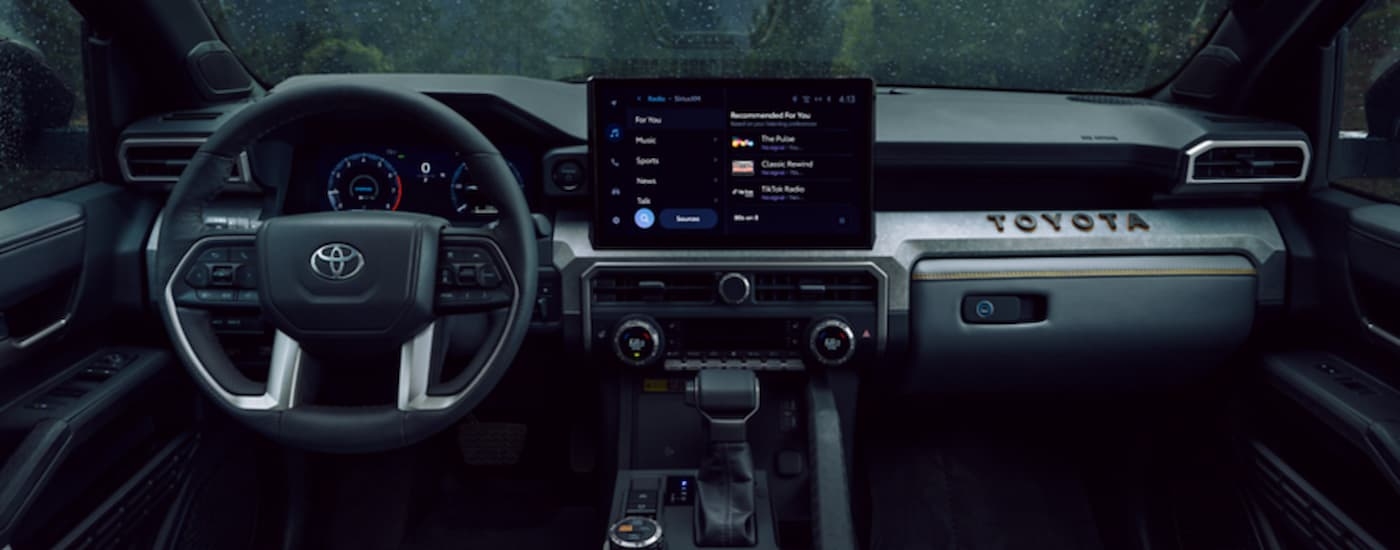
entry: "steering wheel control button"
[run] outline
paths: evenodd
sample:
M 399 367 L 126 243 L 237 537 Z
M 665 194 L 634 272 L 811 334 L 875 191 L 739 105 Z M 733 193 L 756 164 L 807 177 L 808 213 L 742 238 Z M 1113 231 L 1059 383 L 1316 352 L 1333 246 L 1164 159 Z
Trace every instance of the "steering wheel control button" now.
M 235 268 L 235 285 L 240 288 L 247 289 L 256 288 L 257 284 L 256 268 L 251 265 L 240 265 Z
M 476 283 L 484 288 L 491 289 L 495 289 L 501 285 L 501 277 L 499 272 L 494 265 L 486 264 L 476 268 Z
M 184 279 L 189 286 L 197 289 L 209 286 L 210 282 L 210 271 L 206 266 L 200 265 L 195 265 L 188 270 Z
M 637 316 L 624 319 L 614 329 L 612 346 L 617 358 L 626 365 L 640 367 L 649 366 L 663 355 L 665 341 L 660 327 L 649 318 Z
M 215 290 L 200 290 L 196 291 L 196 298 L 201 301 L 212 303 L 231 303 L 237 301 L 237 291 L 229 289 L 228 290 L 220 289 Z
M 740 273 L 735 273 L 731 272 L 721 276 L 718 282 L 718 294 L 725 303 L 733 305 L 740 304 L 746 301 L 750 297 L 752 290 L 752 284 L 746 276 Z
M 443 255 L 444 260 L 451 263 L 483 263 L 489 260 L 489 256 L 485 250 L 477 247 L 452 247 L 444 250 Z
M 629 516 L 618 521 L 609 527 L 608 534 L 609 546 L 611 550 L 661 550 L 663 537 L 662 527 L 657 521 L 649 517 Z
M 477 266 L 473 264 L 457 264 L 455 267 L 455 284 L 465 287 L 476 286 L 477 282 L 478 272 Z
M 203 252 L 197 260 L 201 263 L 224 263 L 229 262 L 230 256 L 229 249 L 225 248 L 210 248 Z
M 232 286 L 235 281 L 235 274 L 236 266 L 229 264 L 212 264 L 209 269 L 210 279 L 211 283 L 217 286 Z
M 251 247 L 237 247 L 229 249 L 230 260 L 229 261 L 237 263 L 247 263 L 255 261 L 256 253 L 256 249 Z
M 963 322 L 971 324 L 1007 324 L 1021 322 L 1022 312 L 1021 298 L 1015 296 L 966 296 L 963 300 L 961 310 Z
M 832 366 L 839 366 L 849 361 L 855 352 L 855 334 L 847 322 L 837 318 L 828 318 L 816 322 L 809 328 L 808 348 L 812 358 L 823 365 Z

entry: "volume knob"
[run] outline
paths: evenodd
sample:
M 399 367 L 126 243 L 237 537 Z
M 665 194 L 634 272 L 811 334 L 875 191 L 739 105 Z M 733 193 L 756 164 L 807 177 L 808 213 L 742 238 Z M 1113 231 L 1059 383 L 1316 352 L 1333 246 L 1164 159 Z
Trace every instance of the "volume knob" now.
M 722 275 L 718 282 L 718 294 L 724 302 L 732 305 L 742 303 L 748 299 L 752 292 L 752 284 L 746 276 L 740 273 L 732 272 Z
M 649 317 L 635 316 L 626 318 L 619 322 L 613 331 L 612 347 L 618 359 L 629 366 L 644 367 L 652 364 L 662 355 L 665 344 L 664 336 L 659 326 Z

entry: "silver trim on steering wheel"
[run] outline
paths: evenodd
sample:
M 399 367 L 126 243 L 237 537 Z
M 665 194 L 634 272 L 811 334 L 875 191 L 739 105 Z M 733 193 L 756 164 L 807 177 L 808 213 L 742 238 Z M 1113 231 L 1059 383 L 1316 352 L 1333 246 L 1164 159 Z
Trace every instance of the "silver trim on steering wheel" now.
M 432 369 L 434 340 L 440 321 L 434 321 L 401 346 L 397 400 L 397 409 L 405 411 L 443 407 L 428 407 L 434 398 L 427 394 Z
M 516 313 L 522 305 L 521 300 L 522 292 L 521 283 L 503 250 L 493 239 L 471 236 L 444 236 L 440 247 L 467 243 L 484 245 L 492 249 L 502 271 L 511 284 L 511 304 L 503 321 L 506 325 L 492 347 L 488 356 L 483 360 L 482 367 L 461 391 L 446 395 L 431 395 L 427 393 L 430 382 L 434 357 L 433 346 L 440 319 L 431 323 L 401 347 L 397 403 L 400 411 L 419 411 L 442 410 L 453 407 L 474 390 L 489 367 L 505 368 L 501 365 L 496 365 L 511 329 L 510 324 L 516 322 Z
M 174 328 L 174 340 L 180 356 L 188 362 L 216 396 L 235 408 L 252 411 L 285 410 L 294 406 L 298 377 L 303 355 L 298 342 L 278 330 L 274 338 L 272 357 L 264 393 L 260 395 L 243 395 L 231 393 L 219 383 L 209 371 L 193 348 L 186 333 L 185 323 L 181 320 L 173 295 L 174 282 L 184 273 L 194 254 L 203 244 L 211 242 L 234 242 L 247 243 L 253 241 L 252 237 L 216 237 L 203 238 L 188 249 L 166 283 L 162 295 L 163 304 Z

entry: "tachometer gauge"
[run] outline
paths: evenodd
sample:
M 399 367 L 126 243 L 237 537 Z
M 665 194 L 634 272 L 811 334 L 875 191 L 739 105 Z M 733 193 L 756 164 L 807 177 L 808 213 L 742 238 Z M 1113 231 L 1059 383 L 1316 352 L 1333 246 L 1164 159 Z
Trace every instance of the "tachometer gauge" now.
M 476 215 L 495 215 L 498 211 L 494 206 L 487 203 L 484 196 L 473 178 L 467 165 L 463 163 L 457 169 L 452 177 L 450 188 L 453 208 L 456 213 L 463 216 Z M 519 187 L 524 188 L 523 178 L 517 167 L 512 162 L 506 161 Z
M 358 153 L 346 157 L 336 164 L 332 170 L 328 179 L 327 195 L 331 206 L 334 210 L 397 210 L 402 198 L 402 183 L 398 173 L 391 163 L 382 157 L 371 153 Z

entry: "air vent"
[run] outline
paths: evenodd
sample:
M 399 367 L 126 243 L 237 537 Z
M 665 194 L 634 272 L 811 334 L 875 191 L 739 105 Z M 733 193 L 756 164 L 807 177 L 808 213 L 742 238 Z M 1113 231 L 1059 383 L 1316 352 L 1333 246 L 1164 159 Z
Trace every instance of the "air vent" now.
M 128 182 L 141 183 L 175 183 L 205 139 L 201 138 L 135 138 L 122 141 L 119 152 L 119 162 L 125 178 Z M 239 158 L 229 179 L 230 183 L 248 183 L 244 176 L 248 170 L 248 157 L 244 154 Z
M 1187 178 L 1187 184 L 1250 183 L 1295 183 L 1304 181 L 1309 164 L 1310 156 L 1306 143 L 1299 141 L 1206 141 L 1186 151 L 1189 163 Z
M 754 274 L 754 302 L 761 303 L 820 302 L 849 302 L 872 303 L 876 301 L 878 285 L 874 277 L 867 272 L 776 272 Z
M 166 114 L 160 118 L 166 121 L 198 121 L 213 120 L 219 118 L 224 113 L 217 111 L 177 111 Z
M 716 303 L 716 275 L 710 272 L 667 272 L 608 272 L 599 274 L 592 279 L 592 294 L 593 304 L 667 303 L 699 305 Z

